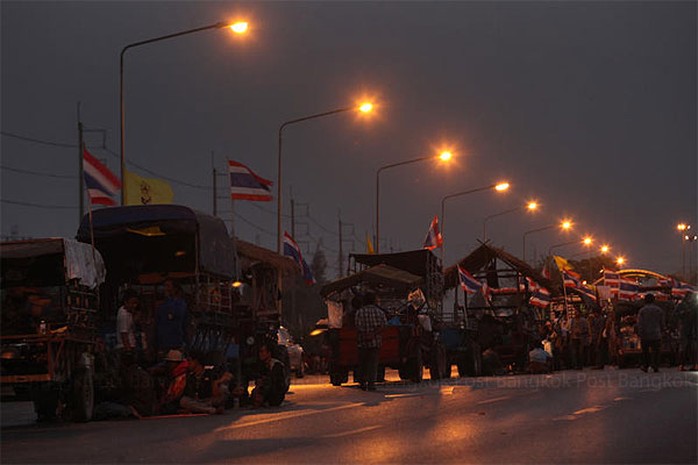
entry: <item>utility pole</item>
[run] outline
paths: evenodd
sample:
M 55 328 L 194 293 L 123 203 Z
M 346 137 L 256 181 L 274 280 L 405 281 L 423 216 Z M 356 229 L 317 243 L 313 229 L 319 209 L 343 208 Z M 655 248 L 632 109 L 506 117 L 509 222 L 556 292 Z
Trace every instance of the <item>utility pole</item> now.
M 215 167 L 215 162 L 214 151 L 211 151 L 212 171 L 213 199 L 213 216 L 217 216 L 217 171 Z
M 339 243 L 339 255 L 338 259 L 339 273 L 339 278 L 343 277 L 343 264 L 344 266 L 343 257 L 343 237 L 342 233 L 343 233 L 342 221 L 340 216 L 338 216 L 338 221 Z
M 83 172 L 84 168 L 83 164 L 84 160 L 83 149 L 84 151 L 83 126 L 81 121 L 80 108 L 81 102 L 78 101 L 77 106 L 77 115 L 78 137 L 79 173 L 78 172 L 79 186 L 79 225 L 84 215 L 84 176 Z
M 293 197 L 292 196 L 290 200 L 291 208 L 291 235 L 296 241 L 295 232 L 295 201 Z

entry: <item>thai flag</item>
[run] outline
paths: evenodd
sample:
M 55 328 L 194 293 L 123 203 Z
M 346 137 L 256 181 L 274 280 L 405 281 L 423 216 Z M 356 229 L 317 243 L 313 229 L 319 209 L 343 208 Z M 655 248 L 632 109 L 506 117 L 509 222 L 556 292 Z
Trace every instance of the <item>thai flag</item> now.
M 681 281 L 675 280 L 676 284 L 672 288 L 672 296 L 682 298 L 686 296 L 689 291 L 695 291 L 695 287 L 690 284 Z
M 562 271 L 563 278 L 565 287 L 571 287 L 578 288 L 582 287 L 581 280 L 581 275 L 571 270 Z
M 545 288 L 541 286 L 532 279 L 530 277 L 526 277 L 528 284 L 530 294 L 529 303 L 534 306 L 541 308 L 546 308 L 551 302 L 551 295 L 549 291 Z
M 434 215 L 434 217 L 430 224 L 428 232 L 423 244 L 424 249 L 432 250 L 443 246 L 443 239 L 442 235 L 439 230 L 438 217 Z
M 272 201 L 271 189 L 273 182 L 259 176 L 244 164 L 228 159 L 231 197 L 234 200 L 267 201 Z
M 618 273 L 603 269 L 603 273 L 604 285 L 610 287 L 611 295 L 617 297 L 619 293 L 620 281 L 620 276 Z
M 303 258 L 300 248 L 293 238 L 286 232 L 284 232 L 284 255 L 289 257 L 294 260 L 301 270 L 303 277 L 307 284 L 311 285 L 316 283 L 316 282 L 309 267 Z
M 117 177 L 102 163 L 84 148 L 83 151 L 83 173 L 86 189 L 92 205 L 99 205 L 112 206 L 117 204 L 113 198 L 121 188 L 121 183 Z
M 640 287 L 637 282 L 630 280 L 621 278 L 619 288 L 619 300 L 626 300 L 630 301 L 635 300 L 638 296 L 640 289 Z
M 529 300 L 530 304 L 537 307 L 541 308 L 545 308 L 549 306 L 551 302 L 551 296 L 550 292 L 546 289 L 541 287 L 533 292 Z
M 466 270 L 459 265 L 457 265 L 460 285 L 463 290 L 468 294 L 474 294 L 481 291 L 483 285 Z

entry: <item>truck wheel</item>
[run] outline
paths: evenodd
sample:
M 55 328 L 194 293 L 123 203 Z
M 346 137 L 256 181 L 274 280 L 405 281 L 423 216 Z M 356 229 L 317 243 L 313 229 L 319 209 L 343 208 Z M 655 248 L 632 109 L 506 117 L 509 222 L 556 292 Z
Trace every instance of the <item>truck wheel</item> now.
M 50 421 L 57 418 L 57 410 L 59 402 L 59 395 L 58 391 L 52 390 L 45 391 L 42 391 L 36 394 L 33 402 L 35 411 L 37 415 L 37 421 L 41 422 L 44 421 Z
M 464 377 L 468 376 L 467 364 L 465 359 L 462 357 L 457 360 L 457 366 L 458 376 L 460 377 Z
M 446 377 L 445 374 L 446 370 L 447 358 L 446 352 L 444 348 L 441 344 L 436 344 L 432 347 L 431 354 L 431 362 L 429 367 L 430 371 L 430 376 L 432 380 L 436 380 L 441 379 Z
M 402 380 L 407 380 L 410 378 L 408 369 L 406 365 L 401 365 L 398 369 L 399 378 Z
M 379 365 L 377 371 L 376 381 L 379 382 L 384 382 L 385 380 L 385 366 L 383 365 Z
M 92 372 L 88 369 L 84 369 L 76 373 L 73 384 L 72 399 L 72 411 L 74 420 L 80 422 L 86 422 L 91 420 L 94 409 L 94 386 Z
M 344 383 L 348 382 L 348 370 L 335 370 L 330 372 L 330 381 L 333 386 L 340 386 Z
M 417 383 L 421 383 L 423 376 L 423 372 L 424 368 L 422 358 L 421 350 L 417 347 L 416 353 L 407 360 L 407 371 L 409 374 L 409 378 L 411 382 Z
M 457 365 L 459 377 L 464 377 L 468 376 L 475 377 L 482 375 L 482 357 L 479 344 L 474 342 L 470 344 L 470 349 L 468 354 L 459 358 L 457 362 Z

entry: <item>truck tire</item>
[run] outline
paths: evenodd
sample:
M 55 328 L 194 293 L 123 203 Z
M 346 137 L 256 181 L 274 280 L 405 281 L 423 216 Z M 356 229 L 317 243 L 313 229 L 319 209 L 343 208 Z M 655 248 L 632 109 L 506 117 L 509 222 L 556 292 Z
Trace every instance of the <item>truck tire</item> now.
M 377 374 L 376 381 L 379 382 L 385 382 L 385 366 L 383 365 L 379 365 L 377 370 Z
M 432 347 L 430 355 L 431 357 L 429 368 L 430 372 L 430 376 L 432 380 L 436 380 L 446 378 L 446 374 L 447 356 L 446 351 L 442 344 L 436 342 Z
M 348 370 L 331 370 L 330 373 L 330 381 L 333 386 L 340 386 L 344 383 L 348 382 Z
M 415 383 L 421 383 L 423 377 L 423 373 L 424 367 L 423 365 L 421 349 L 418 346 L 417 349 L 413 355 L 407 359 L 406 366 L 407 371 L 409 380 Z
M 86 422 L 92 419 L 94 408 L 94 386 L 92 372 L 88 368 L 77 372 L 74 377 L 71 403 L 72 417 L 74 421 L 81 422 Z
M 41 422 L 53 420 L 57 418 L 57 412 L 59 401 L 59 394 L 58 390 L 49 389 L 45 390 L 41 390 L 34 395 L 33 403 L 35 411 L 37 415 L 37 421 Z
M 457 363 L 459 375 L 461 377 L 469 376 L 472 377 L 477 377 L 482 375 L 482 356 L 479 344 L 475 342 L 471 342 L 469 349 L 468 354 L 459 359 Z

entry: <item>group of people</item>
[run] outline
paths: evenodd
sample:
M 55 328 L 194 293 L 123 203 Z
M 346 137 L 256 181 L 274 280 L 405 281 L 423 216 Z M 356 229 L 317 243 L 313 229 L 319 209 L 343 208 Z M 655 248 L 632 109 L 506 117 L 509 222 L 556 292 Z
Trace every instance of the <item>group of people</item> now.
M 247 383 L 235 378 L 232 371 L 228 370 L 221 354 L 202 353 L 187 347 L 188 310 L 181 287 L 174 280 L 167 280 L 164 284 L 166 299 L 155 308 L 154 321 L 154 336 L 150 352 L 156 354 L 156 360 L 144 356 L 144 351 L 149 348 L 148 338 L 143 336 L 144 332 L 137 330 L 140 300 L 138 294 L 132 290 L 126 290 L 116 316 L 116 362 L 122 383 L 127 385 L 123 392 L 128 393 L 120 399 L 122 404 L 127 404 L 134 415 L 169 414 L 184 412 L 209 414 L 222 413 L 225 408 L 236 404 L 256 407 L 281 405 L 288 389 L 284 364 L 274 357 L 278 346 L 270 341 L 265 341 L 259 346 L 257 375 L 252 392 L 248 392 Z M 111 400 L 107 405 L 115 404 Z
M 562 369 L 581 369 L 587 365 L 599 369 L 614 362 L 613 353 L 618 351 L 618 338 L 614 337 L 617 330 L 615 318 L 612 312 L 598 309 L 585 315 L 575 310 L 564 316 L 553 321 L 549 321 L 541 328 L 539 340 L 535 341 L 529 356 L 530 372 L 545 372 Z M 665 310 L 656 304 L 653 293 L 647 293 L 644 297 L 644 301 L 635 318 L 632 330 L 637 337 L 641 352 L 640 368 L 644 371 L 659 371 L 663 335 L 668 329 Z M 673 312 L 676 328 L 679 334 L 678 361 L 681 370 L 696 369 L 698 357 L 698 301 L 696 294 L 689 292 Z

